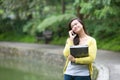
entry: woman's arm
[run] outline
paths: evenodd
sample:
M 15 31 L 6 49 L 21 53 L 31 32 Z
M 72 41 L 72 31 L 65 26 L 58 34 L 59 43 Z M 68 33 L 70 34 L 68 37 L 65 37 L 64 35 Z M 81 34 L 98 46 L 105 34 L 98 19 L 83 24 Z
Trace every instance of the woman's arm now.
M 92 39 L 88 45 L 89 47 L 89 56 L 87 57 L 79 58 L 75 58 L 75 63 L 86 64 L 88 64 L 94 62 L 94 61 L 96 57 L 97 48 L 96 41 L 95 39 Z
M 66 43 L 63 51 L 63 55 L 67 58 L 69 56 L 70 52 L 70 46 L 74 44 L 73 43 L 69 38 L 66 40 Z

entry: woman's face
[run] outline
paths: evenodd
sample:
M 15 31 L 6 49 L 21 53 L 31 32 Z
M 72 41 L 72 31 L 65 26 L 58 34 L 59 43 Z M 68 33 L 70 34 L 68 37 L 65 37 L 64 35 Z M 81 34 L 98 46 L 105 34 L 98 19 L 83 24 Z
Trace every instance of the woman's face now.
M 72 31 L 76 32 L 74 33 L 79 33 L 79 32 L 83 27 L 81 23 L 77 20 L 73 20 L 71 23 L 71 27 Z

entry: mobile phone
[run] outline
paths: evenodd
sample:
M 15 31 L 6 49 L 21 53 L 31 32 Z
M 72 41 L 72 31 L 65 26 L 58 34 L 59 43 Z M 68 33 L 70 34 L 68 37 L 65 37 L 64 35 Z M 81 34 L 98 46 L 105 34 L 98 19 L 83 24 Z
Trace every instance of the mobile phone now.
M 73 35 L 77 34 L 73 31 L 72 35 Z

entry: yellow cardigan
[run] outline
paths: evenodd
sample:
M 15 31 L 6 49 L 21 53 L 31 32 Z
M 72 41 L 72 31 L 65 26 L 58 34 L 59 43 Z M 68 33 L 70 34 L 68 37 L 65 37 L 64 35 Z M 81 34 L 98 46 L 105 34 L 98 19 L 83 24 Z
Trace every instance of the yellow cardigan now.
M 93 71 L 93 67 L 92 64 L 94 61 L 96 57 L 97 48 L 96 41 L 94 38 L 90 37 L 90 38 L 87 43 L 87 44 L 89 48 L 88 51 L 89 49 L 89 56 L 87 57 L 79 58 L 75 58 L 75 63 L 86 64 L 90 65 L 89 66 L 90 75 L 92 75 Z M 64 71 L 63 69 L 64 73 L 65 71 L 69 61 L 67 58 L 70 53 L 70 46 L 74 45 L 73 44 L 73 41 L 72 41 L 68 38 L 66 42 L 66 43 L 65 47 L 63 51 L 63 55 L 64 55 L 66 59 L 66 63 L 64 67 Z

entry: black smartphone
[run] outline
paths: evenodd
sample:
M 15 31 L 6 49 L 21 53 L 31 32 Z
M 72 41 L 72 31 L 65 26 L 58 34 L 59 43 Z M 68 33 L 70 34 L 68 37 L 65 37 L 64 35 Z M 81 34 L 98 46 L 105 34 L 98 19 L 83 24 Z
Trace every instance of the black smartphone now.
M 73 35 L 77 34 L 73 31 L 72 35 Z

